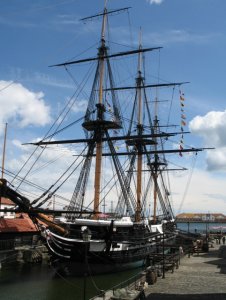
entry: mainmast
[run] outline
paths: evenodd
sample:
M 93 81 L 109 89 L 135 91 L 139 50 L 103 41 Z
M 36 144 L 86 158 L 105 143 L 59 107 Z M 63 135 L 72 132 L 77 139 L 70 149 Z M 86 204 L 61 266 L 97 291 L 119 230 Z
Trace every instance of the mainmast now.
M 105 36 L 106 15 L 107 10 L 105 5 L 102 24 L 101 41 L 101 48 L 100 46 L 98 55 L 100 59 L 99 61 L 100 65 L 100 73 L 99 94 L 99 105 L 97 105 L 97 119 L 102 120 L 103 120 L 103 113 L 104 109 L 103 104 L 103 89 L 104 67 L 104 56 L 106 55 Z M 97 218 L 97 214 L 95 214 L 99 211 L 100 195 L 101 174 L 102 158 L 102 134 L 101 130 L 98 130 L 98 133 L 96 147 L 96 166 L 95 170 L 94 189 L 94 212 L 95 212 L 94 216 L 95 220 Z

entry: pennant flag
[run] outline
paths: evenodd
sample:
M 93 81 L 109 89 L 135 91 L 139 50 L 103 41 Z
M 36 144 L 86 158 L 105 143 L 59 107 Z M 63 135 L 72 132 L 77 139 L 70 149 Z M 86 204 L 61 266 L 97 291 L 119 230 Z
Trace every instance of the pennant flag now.
M 184 150 L 183 149 L 182 145 L 178 146 L 180 147 L 180 150 Z
M 182 119 L 181 124 L 182 126 L 186 126 L 186 121 L 185 123 Z
M 181 116 L 182 119 L 186 119 L 185 115 L 183 113 Z
M 180 95 L 180 100 L 183 101 L 186 99 Z
M 183 156 L 181 152 L 179 152 L 179 155 L 182 157 Z

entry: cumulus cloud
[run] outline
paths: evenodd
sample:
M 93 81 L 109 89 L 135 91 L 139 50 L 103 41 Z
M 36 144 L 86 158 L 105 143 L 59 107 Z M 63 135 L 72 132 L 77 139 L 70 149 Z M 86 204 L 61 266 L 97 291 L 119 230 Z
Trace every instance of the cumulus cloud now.
M 9 82 L 1 80 L 0 83 L 0 101 L 1 105 L 0 116 L 0 123 L 12 122 L 16 123 L 19 127 L 23 128 L 30 125 L 40 126 L 44 126 L 50 122 L 50 108 L 45 103 L 44 98 L 44 94 L 41 92 L 36 93 L 29 90 L 21 84 L 17 83 Z
M 221 147 L 211 151 L 208 151 L 206 159 L 207 165 L 208 170 L 213 171 L 226 171 L 226 147 Z
M 72 108 L 75 113 L 81 112 L 85 112 L 87 107 L 87 100 L 80 100 L 82 101 L 78 101 L 74 103 L 73 108 Z
M 203 137 L 206 144 L 206 145 L 211 146 L 209 145 L 216 147 L 222 147 L 226 146 L 226 137 L 225 133 L 226 129 L 226 111 L 220 112 L 222 111 L 212 111 L 203 116 L 197 116 L 190 122 L 189 126 L 191 131 L 195 134 L 197 134 Z
M 164 1 L 162 0 L 146 0 L 148 3 L 153 4 L 160 4 Z
M 210 147 L 214 147 L 216 149 L 207 152 L 207 160 L 206 158 L 207 165 L 207 169 L 213 171 L 226 171 L 226 137 L 225 133 L 226 129 L 226 110 L 224 111 L 212 111 L 203 116 L 197 116 L 190 122 L 189 127 L 192 133 L 196 134 L 202 137 L 204 141 L 206 146 Z
M 225 212 L 225 206 L 226 202 L 224 182 L 225 182 L 225 176 L 215 178 L 212 173 L 208 172 L 195 168 L 190 179 L 190 175 L 189 170 L 185 176 L 171 178 L 171 187 L 173 195 L 173 201 L 175 214 L 186 212 L 208 212 L 204 210 L 206 210 L 217 213 L 221 212 Z M 187 188 L 187 191 L 184 195 L 184 193 Z

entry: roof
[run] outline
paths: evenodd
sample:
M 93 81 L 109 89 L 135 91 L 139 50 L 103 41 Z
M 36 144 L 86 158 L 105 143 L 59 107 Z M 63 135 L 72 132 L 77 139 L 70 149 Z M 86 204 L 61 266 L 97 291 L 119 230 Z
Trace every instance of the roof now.
M 21 216 L 17 218 L 11 219 L 0 218 L 0 233 L 17 232 L 22 232 L 20 233 L 27 232 L 36 232 L 38 231 L 31 219 L 29 218 L 27 214 L 21 214 Z
M 208 217 L 208 218 L 212 216 L 216 218 L 223 217 L 221 218 L 226 218 L 226 216 L 224 214 L 220 213 L 181 213 L 176 216 L 176 218 L 195 218 L 199 217 L 200 218 L 204 217 Z
M 15 206 L 15 203 L 10 200 L 10 199 L 3 197 L 1 197 L 1 204 Z

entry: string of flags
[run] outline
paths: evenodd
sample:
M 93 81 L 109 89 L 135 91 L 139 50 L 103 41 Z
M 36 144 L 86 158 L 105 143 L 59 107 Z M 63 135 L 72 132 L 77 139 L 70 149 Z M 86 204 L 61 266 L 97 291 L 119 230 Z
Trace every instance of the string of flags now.
M 184 140 L 184 128 L 186 125 L 186 117 L 184 109 L 184 103 L 185 99 L 184 94 L 180 89 L 179 91 L 179 95 L 181 111 L 181 133 L 179 145 L 179 149 L 182 150 L 183 150 Z M 179 155 L 182 156 L 182 152 L 179 152 Z

